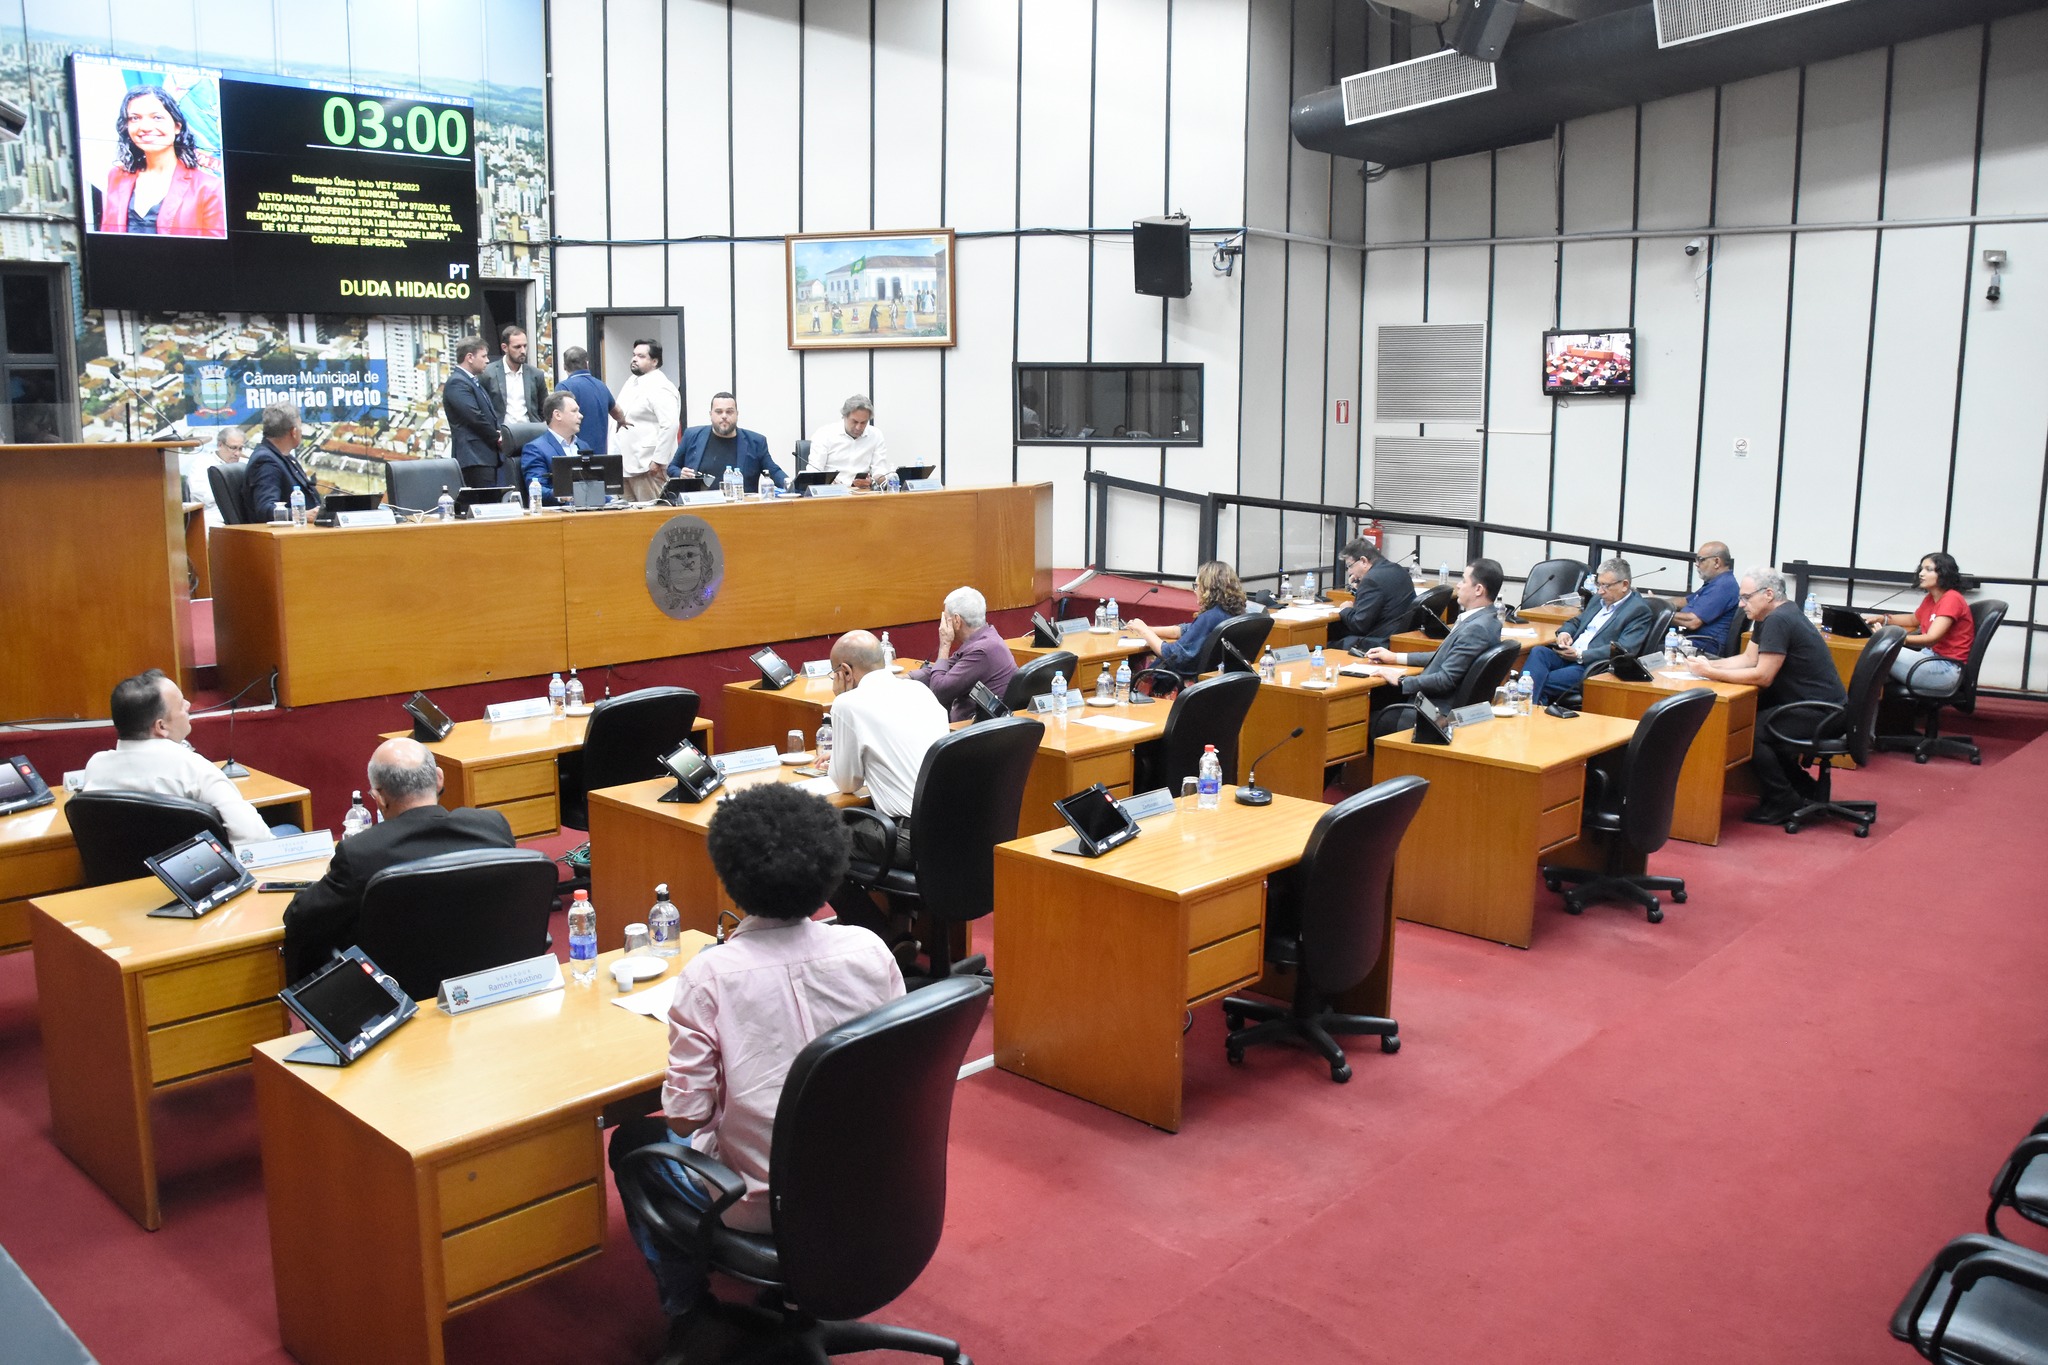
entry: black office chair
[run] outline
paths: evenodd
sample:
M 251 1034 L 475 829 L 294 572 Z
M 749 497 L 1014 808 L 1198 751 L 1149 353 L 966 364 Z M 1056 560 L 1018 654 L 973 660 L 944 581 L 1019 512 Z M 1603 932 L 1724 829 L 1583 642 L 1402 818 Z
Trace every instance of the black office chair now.
M 210 465 L 206 473 L 217 509 L 225 525 L 249 524 L 258 520 L 249 510 L 247 496 L 247 465 L 243 462 Z
M 990 986 L 966 977 L 920 990 L 818 1036 L 799 1053 L 790 1069 L 777 1106 L 770 1157 L 771 1234 L 728 1230 L 719 1216 L 746 1192 L 743 1180 L 729 1168 L 679 1142 L 655 1144 L 628 1153 L 615 1170 L 622 1200 L 658 1240 L 728 1276 L 765 1289 L 777 1307 L 715 1304 L 719 1316 L 768 1327 L 790 1340 L 786 1358 L 823 1362 L 830 1356 L 878 1350 L 904 1351 L 972 1365 L 956 1340 L 860 1319 L 887 1306 L 913 1284 L 938 1247 L 944 1223 L 951 1107 L 959 1066 L 986 1008 Z M 702 1211 L 677 1196 L 657 1171 L 669 1160 L 688 1168 L 715 1199 Z
M 699 710 L 699 695 L 690 689 L 664 686 L 647 688 L 598 702 L 591 712 L 582 748 L 558 755 L 560 825 L 588 831 L 588 791 L 659 777 L 666 771 L 659 760 L 689 737 Z
M 1662 922 L 1663 912 L 1656 891 L 1667 891 L 1675 903 L 1688 899 L 1683 878 L 1631 872 L 1625 869 L 1663 846 L 1669 837 L 1679 776 L 1689 748 L 1716 701 L 1710 688 L 1692 688 L 1651 705 L 1638 720 L 1634 735 L 1617 762 L 1589 764 L 1581 827 L 1606 835 L 1605 870 L 1543 864 L 1541 874 L 1552 892 L 1571 884 L 1562 901 L 1567 913 L 1578 914 L 1595 899 L 1621 898 L 1643 905 L 1650 923 Z
M 1217 749 L 1225 785 L 1236 783 L 1241 729 L 1262 684 L 1255 673 L 1226 673 L 1187 686 L 1174 699 L 1161 736 L 1134 749 L 1134 790 L 1147 791 L 1163 785 L 1177 795 L 1185 778 L 1197 776 L 1204 747 L 1212 745 Z
M 1332 1082 L 1348 1082 L 1353 1072 L 1332 1034 L 1378 1035 L 1383 1053 L 1399 1051 L 1398 1025 L 1393 1019 L 1339 1013 L 1330 1004 L 1371 976 L 1393 945 L 1387 906 L 1395 854 L 1428 789 L 1428 780 L 1408 775 L 1383 782 L 1342 801 L 1318 819 L 1297 867 L 1270 882 L 1265 961 L 1294 971 L 1294 996 L 1290 1007 L 1233 995 L 1222 1003 L 1227 1026 L 1226 1057 L 1233 1065 L 1242 1063 L 1247 1046 L 1303 1038 L 1328 1061 Z M 1263 1021 L 1245 1029 L 1245 1019 Z
M 2005 1237 L 1998 1225 L 1998 1214 L 2001 1208 L 2010 1208 L 2030 1222 L 2048 1228 L 2048 1116 L 2044 1116 L 2007 1158 L 1992 1183 L 1986 1217 L 1987 1231 L 1996 1236 Z
M 1521 647 L 1519 641 L 1507 640 L 1487 649 L 1472 662 L 1463 678 L 1451 694 L 1437 703 L 1440 710 L 1452 710 L 1484 700 L 1490 702 L 1494 694 L 1513 670 L 1520 657 Z M 1410 702 L 1397 702 L 1379 709 L 1373 716 L 1370 733 L 1373 738 L 1412 729 L 1416 722 L 1416 706 Z
M 451 493 L 459 493 L 464 486 L 460 463 L 452 458 L 390 460 L 386 462 L 386 502 L 403 512 L 433 511 L 437 506 L 440 493 L 445 486 Z
M 852 808 L 846 818 L 878 824 L 885 856 L 879 864 L 855 857 L 846 880 L 861 891 L 880 891 L 895 901 L 915 901 L 940 931 L 929 950 L 931 978 L 978 973 L 986 966 L 979 954 L 955 961 L 937 940 L 948 939 L 952 929 L 988 915 L 995 908 L 993 847 L 1016 838 L 1023 792 L 1045 727 L 1039 720 L 1013 715 L 950 733 L 928 749 L 920 767 L 909 824 L 911 868 L 895 865 L 898 823 L 877 810 Z
M 1571 559 L 1558 558 L 1541 561 L 1532 567 L 1525 581 L 1525 591 L 1520 610 L 1525 610 L 1558 602 L 1562 599 L 1581 597 L 1580 588 L 1591 569 L 1585 562 Z
M 1991 639 L 2009 612 L 2008 602 L 1989 598 L 1970 604 L 1974 627 L 1972 646 L 1953 695 L 1937 697 L 1920 696 L 1911 691 L 1911 674 L 1898 695 L 1914 709 L 1925 725 L 1924 733 L 1877 736 L 1876 747 L 1881 751 L 1912 750 L 1917 763 L 1925 764 L 1935 753 L 1966 758 L 1974 765 L 1981 765 L 1981 752 L 1972 736 L 1940 734 L 1940 715 L 1948 707 L 1964 714 L 1974 714 L 1979 672 Z M 1924 660 L 1914 671 L 1926 665 Z
M 210 833 L 226 842 L 230 837 L 217 811 L 210 804 L 150 793 L 106 791 L 73 794 L 63 808 L 83 865 L 83 885 L 90 887 L 151 876 L 144 859 L 166 851 L 200 833 Z
M 1666 598 L 1645 594 L 1645 600 L 1651 605 L 1653 613 L 1649 629 L 1645 637 L 1641 652 L 1652 653 L 1663 650 L 1666 637 L 1672 628 L 1678 606 Z
M 1439 585 L 1422 594 L 1416 602 L 1408 629 L 1421 632 L 1433 640 L 1447 637 L 1450 624 L 1456 620 L 1461 610 L 1456 600 L 1454 588 L 1444 585 Z
M 1777 707 L 1760 719 L 1758 742 L 1774 741 L 1797 750 L 1801 764 L 1816 764 L 1817 797 L 1790 815 L 1783 824 L 1787 833 L 1796 833 L 1802 824 L 1816 817 L 1834 816 L 1852 822 L 1857 838 L 1866 837 L 1878 814 L 1872 801 L 1835 801 L 1832 796 L 1832 758 L 1846 755 L 1860 767 L 1867 767 L 1874 745 L 1875 718 L 1883 687 L 1905 634 L 1897 625 L 1879 628 L 1864 647 L 1853 672 L 1845 704 L 1804 700 Z
M 513 848 L 447 853 L 388 868 L 372 876 L 365 889 L 356 931 L 356 946 L 418 1001 L 435 997 L 443 980 L 533 957 L 549 950 L 548 920 L 558 890 L 553 860 L 538 850 Z
M 1942 1248 L 1919 1276 L 1891 1318 L 1890 1333 L 1936 1365 L 2048 1365 L 2048 1256 L 1983 1234 L 1959 1237 Z
M 1034 659 L 1017 669 L 1004 690 L 1002 701 L 1013 713 L 1028 710 L 1032 697 L 1050 694 L 1054 673 L 1062 674 L 1069 683 L 1073 682 L 1078 665 L 1077 655 L 1067 651 L 1054 651 Z
M 1191 671 L 1196 676 L 1218 670 L 1225 672 L 1255 672 L 1257 661 L 1273 628 L 1273 617 L 1264 613 L 1247 613 L 1227 619 L 1213 631 L 1198 653 Z M 1227 640 L 1238 656 L 1233 658 L 1222 646 Z

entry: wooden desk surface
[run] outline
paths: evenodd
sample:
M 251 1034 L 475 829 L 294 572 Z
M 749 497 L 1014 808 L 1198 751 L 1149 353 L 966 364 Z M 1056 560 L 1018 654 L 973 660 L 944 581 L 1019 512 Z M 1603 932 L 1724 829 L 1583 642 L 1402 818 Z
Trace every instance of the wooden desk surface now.
M 1299 860 L 1312 826 L 1332 808 L 1323 803 L 1276 794 L 1270 807 L 1242 807 L 1234 801 L 1235 786 L 1225 788 L 1217 809 L 1201 810 L 1195 797 L 1175 798 L 1175 812 L 1145 819 L 1141 836 L 1101 857 L 1088 860 L 1051 851 L 1073 837 L 1065 826 L 997 845 L 996 858 L 1036 861 L 1077 873 L 1082 876 L 1150 894 L 1186 900 L 1287 867 Z
M 1073 653 L 1081 666 L 1098 665 L 1104 661 L 1135 657 L 1149 648 L 1141 637 L 1118 632 L 1096 633 L 1091 630 L 1070 632 L 1057 647 L 1034 645 L 1029 634 L 1004 640 L 1019 666 L 1045 655 L 1062 651 Z
M 425 744 L 439 760 L 474 765 L 514 762 L 538 756 L 550 756 L 582 748 L 589 721 L 588 715 L 556 717 L 536 717 L 497 722 L 481 719 L 457 722 L 446 738 Z M 700 715 L 693 724 L 692 737 L 700 737 L 713 732 L 713 722 Z M 381 738 L 388 739 L 408 737 L 410 729 L 382 733 Z
M 122 974 L 140 973 L 262 943 L 282 941 L 282 914 L 295 893 L 249 891 L 197 920 L 150 917 L 147 912 L 173 899 L 160 881 L 150 877 L 34 898 L 34 910 L 102 955 Z M 324 857 L 261 870 L 258 880 L 316 880 L 325 874 L 328 860 Z M 45 1010 L 63 1007 L 60 1002 L 45 1001 Z
M 1525 625 L 1503 627 L 1502 642 L 1514 641 L 1522 646 L 1522 657 L 1526 659 L 1528 652 L 1535 647 L 1554 644 L 1558 628 L 1556 623 L 1528 621 L 1525 613 Z M 1418 631 L 1407 631 L 1391 636 L 1388 647 L 1397 652 L 1434 652 L 1443 642 Z
M 1706 680 L 1690 676 L 1669 677 L 1661 670 L 1648 682 L 1626 682 L 1605 674 L 1586 679 L 1583 690 L 1585 711 L 1638 719 L 1648 708 L 1684 691 L 1702 687 L 1714 693 L 1714 705 L 1690 746 L 1680 770 L 1671 824 L 1671 837 L 1691 842 L 1711 845 L 1719 842 L 1722 800 L 1729 771 L 1748 762 L 1753 748 L 1757 689 L 1750 685 Z
M 1519 613 L 1525 621 L 1550 624 L 1554 627 L 1569 621 L 1579 614 L 1581 608 L 1567 605 L 1539 606 L 1520 609 Z
M 1369 749 L 1372 694 L 1395 678 L 1420 671 L 1412 668 L 1371 665 L 1362 656 L 1331 648 L 1324 653 L 1333 677 L 1328 688 L 1311 687 L 1313 669 L 1305 659 L 1276 667 L 1274 680 L 1262 682 L 1239 736 L 1240 777 L 1260 754 L 1273 750 L 1258 766 L 1260 785 L 1276 792 L 1311 800 L 1321 800 L 1327 767 L 1363 758 Z M 1377 670 L 1364 678 L 1343 676 L 1340 668 L 1360 664 Z M 1297 725 L 1305 732 L 1299 739 L 1285 740 Z
M 1375 747 L 1432 751 L 1479 764 L 1537 773 L 1576 763 L 1626 743 L 1636 729 L 1634 720 L 1584 713 L 1570 720 L 1552 717 L 1539 710 L 1526 717 L 1504 718 L 1457 728 L 1448 747 L 1418 744 L 1409 732 L 1380 736 Z

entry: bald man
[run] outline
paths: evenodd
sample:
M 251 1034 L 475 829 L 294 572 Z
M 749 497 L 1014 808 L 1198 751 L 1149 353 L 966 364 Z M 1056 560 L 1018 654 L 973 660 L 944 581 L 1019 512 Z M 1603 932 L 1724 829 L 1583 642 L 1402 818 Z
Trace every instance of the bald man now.
M 1672 619 L 1677 627 L 1717 654 L 1728 653 L 1738 606 L 1738 590 L 1731 552 L 1724 542 L 1712 541 L 1699 546 L 1694 560 L 1702 582 Z M 1661 647 L 1661 642 L 1649 642 L 1652 649 Z
M 296 896 L 284 915 L 284 954 L 288 981 L 298 981 L 353 944 L 364 892 L 371 878 L 387 868 L 441 854 L 484 849 L 510 849 L 516 844 L 508 823 L 501 813 L 464 808 L 447 810 L 438 803 L 444 780 L 432 753 L 412 738 L 387 740 L 374 751 L 368 766 L 366 782 L 383 821 L 337 845 L 325 877 Z

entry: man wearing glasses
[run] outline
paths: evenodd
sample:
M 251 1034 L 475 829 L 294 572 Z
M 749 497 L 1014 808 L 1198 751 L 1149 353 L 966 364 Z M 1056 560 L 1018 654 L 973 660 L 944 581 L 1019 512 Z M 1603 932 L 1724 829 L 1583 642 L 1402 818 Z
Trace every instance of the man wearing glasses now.
M 1673 619 L 1675 625 L 1716 654 L 1726 654 L 1738 604 L 1737 580 L 1732 573 L 1732 557 L 1725 543 L 1707 541 L 1696 551 L 1695 562 L 1702 581 Z
M 1587 665 L 1609 661 L 1615 653 L 1634 655 L 1642 650 L 1655 613 L 1648 602 L 1633 592 L 1630 567 L 1626 561 L 1615 557 L 1600 564 L 1596 577 L 1597 596 L 1581 613 L 1559 629 L 1554 645 L 1532 649 L 1525 668 L 1534 683 L 1536 703 L 1551 704 L 1581 686 Z
M 1753 624 L 1751 639 L 1741 656 L 1716 660 L 1686 659 L 1686 667 L 1696 675 L 1715 680 L 1753 685 L 1759 688 L 1755 741 L 1750 767 L 1763 794 L 1759 806 L 1744 818 L 1753 823 L 1780 824 L 1810 799 L 1818 786 L 1799 762 L 1798 746 L 1783 746 L 1764 739 L 1772 710 L 1795 702 L 1814 701 L 1845 705 L 1847 696 L 1824 639 L 1795 603 L 1788 602 L 1785 578 L 1774 571 L 1758 570 L 1741 575 L 1739 603 Z

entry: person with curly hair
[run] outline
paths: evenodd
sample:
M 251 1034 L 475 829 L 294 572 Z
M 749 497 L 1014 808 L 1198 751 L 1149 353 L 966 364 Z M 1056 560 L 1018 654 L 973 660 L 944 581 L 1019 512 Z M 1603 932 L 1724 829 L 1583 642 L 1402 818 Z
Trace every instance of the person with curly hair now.
M 1143 638 L 1155 657 L 1155 665 L 1193 679 L 1196 674 L 1195 666 L 1212 632 L 1226 621 L 1244 612 L 1247 598 L 1235 569 L 1225 561 L 1211 560 L 1198 566 L 1195 582 L 1198 613 L 1187 625 L 1150 626 L 1142 620 L 1128 619 L 1123 626 L 1128 634 Z
M 628 1121 L 616 1130 L 609 1149 L 614 1172 L 636 1149 L 680 1139 L 743 1177 L 747 1193 L 721 1216 L 726 1227 L 756 1232 L 770 1230 L 769 1166 L 776 1109 L 787 1073 L 796 1056 L 813 1038 L 905 994 L 897 963 L 878 937 L 867 929 L 813 920 L 847 871 L 851 840 L 836 811 L 825 800 L 787 785 L 772 783 L 742 789 L 720 804 L 706 835 L 713 871 L 744 916 L 725 942 L 705 948 L 681 970 L 668 1013 L 670 1052 L 660 1115 Z M 709 1292 L 705 1265 L 664 1248 L 631 1216 L 628 1222 L 652 1270 L 670 1326 L 668 1354 L 687 1359 L 693 1339 L 716 1329 L 698 1309 Z M 664 1160 L 658 1168 L 675 1193 L 708 1209 L 713 1199 L 680 1164 Z
M 196 141 L 176 100 L 160 84 L 132 88 L 123 99 L 116 121 L 116 165 L 109 173 L 98 230 L 109 233 L 225 238 L 226 226 L 223 189 L 219 177 L 200 165 Z
M 1935 552 L 1922 557 L 1916 579 L 1925 596 L 1911 614 L 1870 614 L 1864 619 L 1874 628 L 1897 624 L 1908 631 L 1891 667 L 1890 680 L 1908 695 L 1925 698 L 1948 697 L 1957 690 L 1974 641 L 1974 618 L 1961 592 L 1961 575 L 1957 560 L 1947 553 Z

